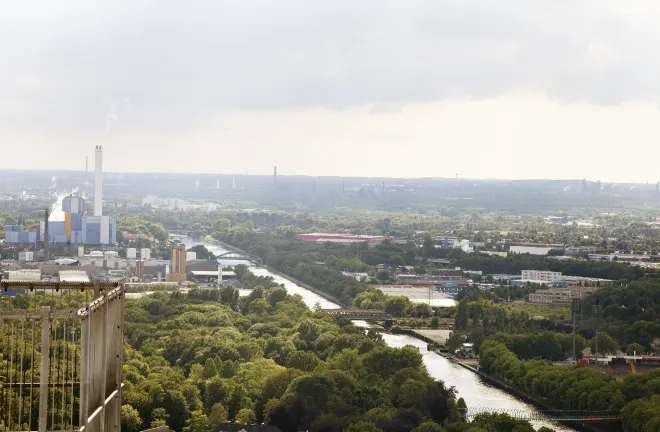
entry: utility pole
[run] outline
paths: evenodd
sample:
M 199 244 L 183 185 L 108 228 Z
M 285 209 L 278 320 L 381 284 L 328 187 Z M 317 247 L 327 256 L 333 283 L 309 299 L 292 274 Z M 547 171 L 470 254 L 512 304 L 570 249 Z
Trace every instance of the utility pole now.
M 573 360 L 575 364 L 577 364 L 576 349 L 576 317 L 579 306 L 579 300 L 575 298 L 572 302 L 572 306 L 571 311 L 572 309 L 573 327 L 572 341 L 573 351 Z
M 599 310 L 599 306 L 595 305 L 593 307 L 595 322 L 595 327 L 596 337 L 595 335 L 596 340 L 595 345 L 595 357 L 596 365 L 598 365 L 598 331 L 597 326 L 598 328 Z

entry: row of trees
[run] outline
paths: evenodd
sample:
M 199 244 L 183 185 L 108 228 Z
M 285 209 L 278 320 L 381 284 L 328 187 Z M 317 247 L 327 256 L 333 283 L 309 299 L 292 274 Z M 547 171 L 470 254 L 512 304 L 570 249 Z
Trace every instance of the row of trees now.
M 493 338 L 484 342 L 480 349 L 480 364 L 498 378 L 536 397 L 564 410 L 599 411 L 621 411 L 622 424 L 626 432 L 640 432 L 657 431 L 660 424 L 660 370 L 656 369 L 646 374 L 638 375 L 629 375 L 620 380 L 589 367 L 550 367 L 544 361 L 521 360 L 502 343 Z

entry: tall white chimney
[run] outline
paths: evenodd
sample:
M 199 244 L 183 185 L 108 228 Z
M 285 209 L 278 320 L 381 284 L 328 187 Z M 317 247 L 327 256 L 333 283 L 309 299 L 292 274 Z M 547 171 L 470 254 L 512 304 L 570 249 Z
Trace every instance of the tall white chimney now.
M 102 193 L 103 186 L 102 182 L 103 178 L 102 165 L 102 146 L 98 145 L 95 149 L 95 182 L 94 205 L 94 216 L 102 216 L 102 204 L 103 206 Z

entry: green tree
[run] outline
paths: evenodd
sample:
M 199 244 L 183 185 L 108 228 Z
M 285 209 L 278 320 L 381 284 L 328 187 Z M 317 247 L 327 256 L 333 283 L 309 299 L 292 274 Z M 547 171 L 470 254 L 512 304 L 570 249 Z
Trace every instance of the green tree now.
M 201 411 L 194 411 L 190 413 L 190 418 L 186 422 L 186 427 L 183 428 L 183 432 L 208 432 L 213 429 L 213 425 L 206 414 Z
M 121 406 L 121 423 L 122 431 L 132 432 L 136 432 L 140 431 L 143 421 L 140 417 L 139 412 L 134 408 L 130 405 L 126 404 Z
M 421 424 L 412 430 L 412 432 L 444 432 L 445 430 L 443 427 L 436 423 L 432 422 L 426 422 Z
M 151 417 L 150 428 L 154 428 L 167 425 L 167 418 L 169 417 L 165 410 L 161 407 L 152 410 Z
M 633 355 L 643 355 L 645 351 L 642 345 L 641 345 L 637 343 L 633 343 L 629 345 L 628 345 L 626 349 L 626 354 L 630 356 Z
M 209 418 L 212 424 L 212 425 L 216 425 L 226 423 L 228 419 L 228 413 L 225 407 L 220 403 L 215 403 L 211 408 Z
M 619 345 L 610 335 L 604 332 L 598 332 L 596 336 L 589 341 L 589 344 L 592 354 L 604 355 L 609 354 L 613 354 L 617 352 Z M 599 351 L 596 353 L 596 349 Z
M 204 379 L 208 379 L 217 375 L 218 373 L 216 366 L 212 358 L 207 358 L 207 359 L 204 366 L 203 373 L 203 377 Z
M 235 420 L 236 423 L 241 424 L 250 424 L 254 422 L 255 420 L 255 416 L 251 409 L 246 408 L 242 408 L 237 414 Z
M 400 296 L 389 296 L 385 303 L 385 311 L 390 314 L 394 316 L 404 316 L 410 307 L 412 303 L 408 297 Z
M 303 371 L 310 372 L 314 370 L 319 363 L 319 359 L 313 352 L 297 351 L 293 351 L 287 356 L 286 363 L 287 367 L 298 369 Z
M 346 432 L 382 432 L 382 429 L 378 428 L 374 423 L 363 421 L 351 424 L 348 428 L 345 429 Z

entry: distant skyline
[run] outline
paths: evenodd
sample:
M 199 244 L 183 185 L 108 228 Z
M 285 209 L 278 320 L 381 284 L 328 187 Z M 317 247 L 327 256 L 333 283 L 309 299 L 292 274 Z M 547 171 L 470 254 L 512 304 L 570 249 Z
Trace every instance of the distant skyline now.
M 660 2 L 613 0 L 515 2 L 511 0 L 334 0 L 282 0 L 277 2 L 202 0 L 188 4 L 172 0 L 94 2 L 44 1 L 7 3 L 0 15 L 0 142 L 5 168 L 85 170 L 85 155 L 93 159 L 94 145 L 104 145 L 104 171 L 272 174 L 274 164 L 281 175 L 419 178 L 424 177 L 534 179 L 587 179 L 608 182 L 656 182 L 660 177 L 657 166 L 660 155 L 660 63 L 654 55 L 660 44 Z

